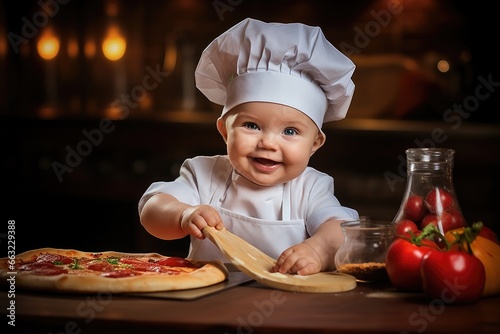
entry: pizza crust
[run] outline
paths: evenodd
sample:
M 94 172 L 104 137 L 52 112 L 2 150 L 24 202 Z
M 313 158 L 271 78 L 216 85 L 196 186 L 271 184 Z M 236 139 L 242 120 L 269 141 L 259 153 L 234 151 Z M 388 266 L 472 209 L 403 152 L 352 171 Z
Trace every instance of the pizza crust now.
M 159 274 L 152 272 L 137 276 L 116 278 L 104 277 L 96 273 L 64 274 L 52 276 L 34 275 L 27 272 L 19 271 L 15 273 L 15 280 L 16 288 L 44 291 L 84 293 L 116 293 L 149 292 L 183 290 L 204 287 L 220 283 L 228 278 L 228 270 L 221 261 L 203 261 L 187 259 L 192 263 L 201 267 L 191 272 L 185 272 L 175 275 Z M 130 256 L 141 256 L 160 259 L 169 257 L 155 253 L 126 253 L 110 251 L 100 252 L 84 252 L 72 249 L 42 248 L 25 252 L 16 256 L 16 263 L 23 261 L 28 261 L 42 253 L 49 253 L 73 257 L 80 257 L 95 258 L 94 254 L 99 254 L 103 256 L 115 256 L 119 257 Z M 9 258 L 0 258 L 0 277 L 3 283 L 14 273 L 9 269 Z

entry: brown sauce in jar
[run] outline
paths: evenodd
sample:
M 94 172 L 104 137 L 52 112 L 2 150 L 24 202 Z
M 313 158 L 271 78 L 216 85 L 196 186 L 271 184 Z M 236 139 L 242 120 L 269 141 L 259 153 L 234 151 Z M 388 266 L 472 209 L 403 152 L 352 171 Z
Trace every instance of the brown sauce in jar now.
M 358 281 L 363 282 L 380 282 L 387 281 L 388 279 L 385 263 L 368 262 L 366 263 L 351 263 L 340 265 L 337 269 L 338 272 L 351 275 L 355 277 Z

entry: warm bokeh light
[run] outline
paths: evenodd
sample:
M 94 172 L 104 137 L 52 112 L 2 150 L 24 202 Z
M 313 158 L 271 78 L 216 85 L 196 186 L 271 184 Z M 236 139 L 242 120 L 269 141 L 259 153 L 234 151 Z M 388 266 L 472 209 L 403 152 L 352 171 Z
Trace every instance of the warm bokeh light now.
M 3 37 L 6 35 L 3 30 L 4 29 L 0 29 L 0 56 L 5 56 L 7 53 L 8 44 L 7 43 L 7 38 Z
M 46 60 L 50 60 L 56 57 L 59 51 L 60 45 L 59 39 L 58 39 L 50 28 L 48 28 L 41 35 L 37 45 L 37 49 L 39 54 L 42 58 Z
M 448 61 L 444 60 L 440 60 L 437 64 L 437 67 L 440 72 L 445 73 L 449 71 L 450 69 L 450 65 Z
M 77 57 L 79 50 L 78 41 L 76 40 L 77 39 L 73 37 L 68 40 L 67 48 L 67 52 L 69 57 L 73 58 Z
M 47 107 L 42 107 L 37 110 L 37 115 L 42 119 L 54 119 L 56 116 L 57 118 L 57 111 L 55 108 Z
M 106 58 L 110 60 L 114 61 L 118 60 L 123 57 L 126 49 L 126 42 L 124 38 L 116 27 L 110 27 L 108 31 L 107 35 L 103 42 L 102 47 L 103 52 Z
M 94 39 L 89 38 L 89 39 L 86 40 L 84 46 L 84 53 L 87 58 L 92 58 L 95 56 L 96 52 L 96 43 Z
M 176 64 L 177 56 L 177 51 L 176 42 L 174 37 L 170 36 L 167 40 L 166 43 L 166 47 L 163 66 L 166 71 L 170 73 L 174 70 Z
M 124 113 L 122 109 L 118 107 L 114 106 L 110 106 L 104 110 L 105 116 L 106 117 L 112 120 L 116 120 L 123 119 L 124 117 Z
M 106 15 L 108 15 L 110 17 L 115 17 L 118 15 L 119 11 L 119 4 L 117 0 L 108 0 L 106 4 L 105 5 L 105 9 Z
M 153 99 L 150 94 L 149 95 L 147 91 L 139 101 L 139 105 L 142 110 L 146 111 L 151 109 L 153 105 Z

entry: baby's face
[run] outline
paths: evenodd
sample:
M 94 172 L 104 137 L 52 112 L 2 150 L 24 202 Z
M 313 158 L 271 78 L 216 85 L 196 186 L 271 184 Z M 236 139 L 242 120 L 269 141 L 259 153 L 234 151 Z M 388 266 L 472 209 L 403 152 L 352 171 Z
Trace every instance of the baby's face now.
M 222 119 L 218 121 L 217 125 L 220 132 L 226 141 L 229 158 L 236 170 L 246 178 L 255 183 L 264 186 L 271 186 L 289 181 L 300 175 L 307 166 L 311 155 L 324 144 L 325 138 L 311 119 L 301 112 L 293 108 L 279 104 L 258 102 L 250 102 L 237 106 Z

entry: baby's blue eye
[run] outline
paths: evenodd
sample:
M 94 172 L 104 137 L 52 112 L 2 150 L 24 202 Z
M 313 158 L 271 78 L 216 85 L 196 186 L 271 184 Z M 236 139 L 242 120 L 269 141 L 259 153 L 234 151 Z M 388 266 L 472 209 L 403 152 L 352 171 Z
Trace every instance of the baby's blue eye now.
M 297 134 L 297 130 L 293 128 L 286 128 L 283 132 L 284 134 L 288 136 L 292 136 Z

